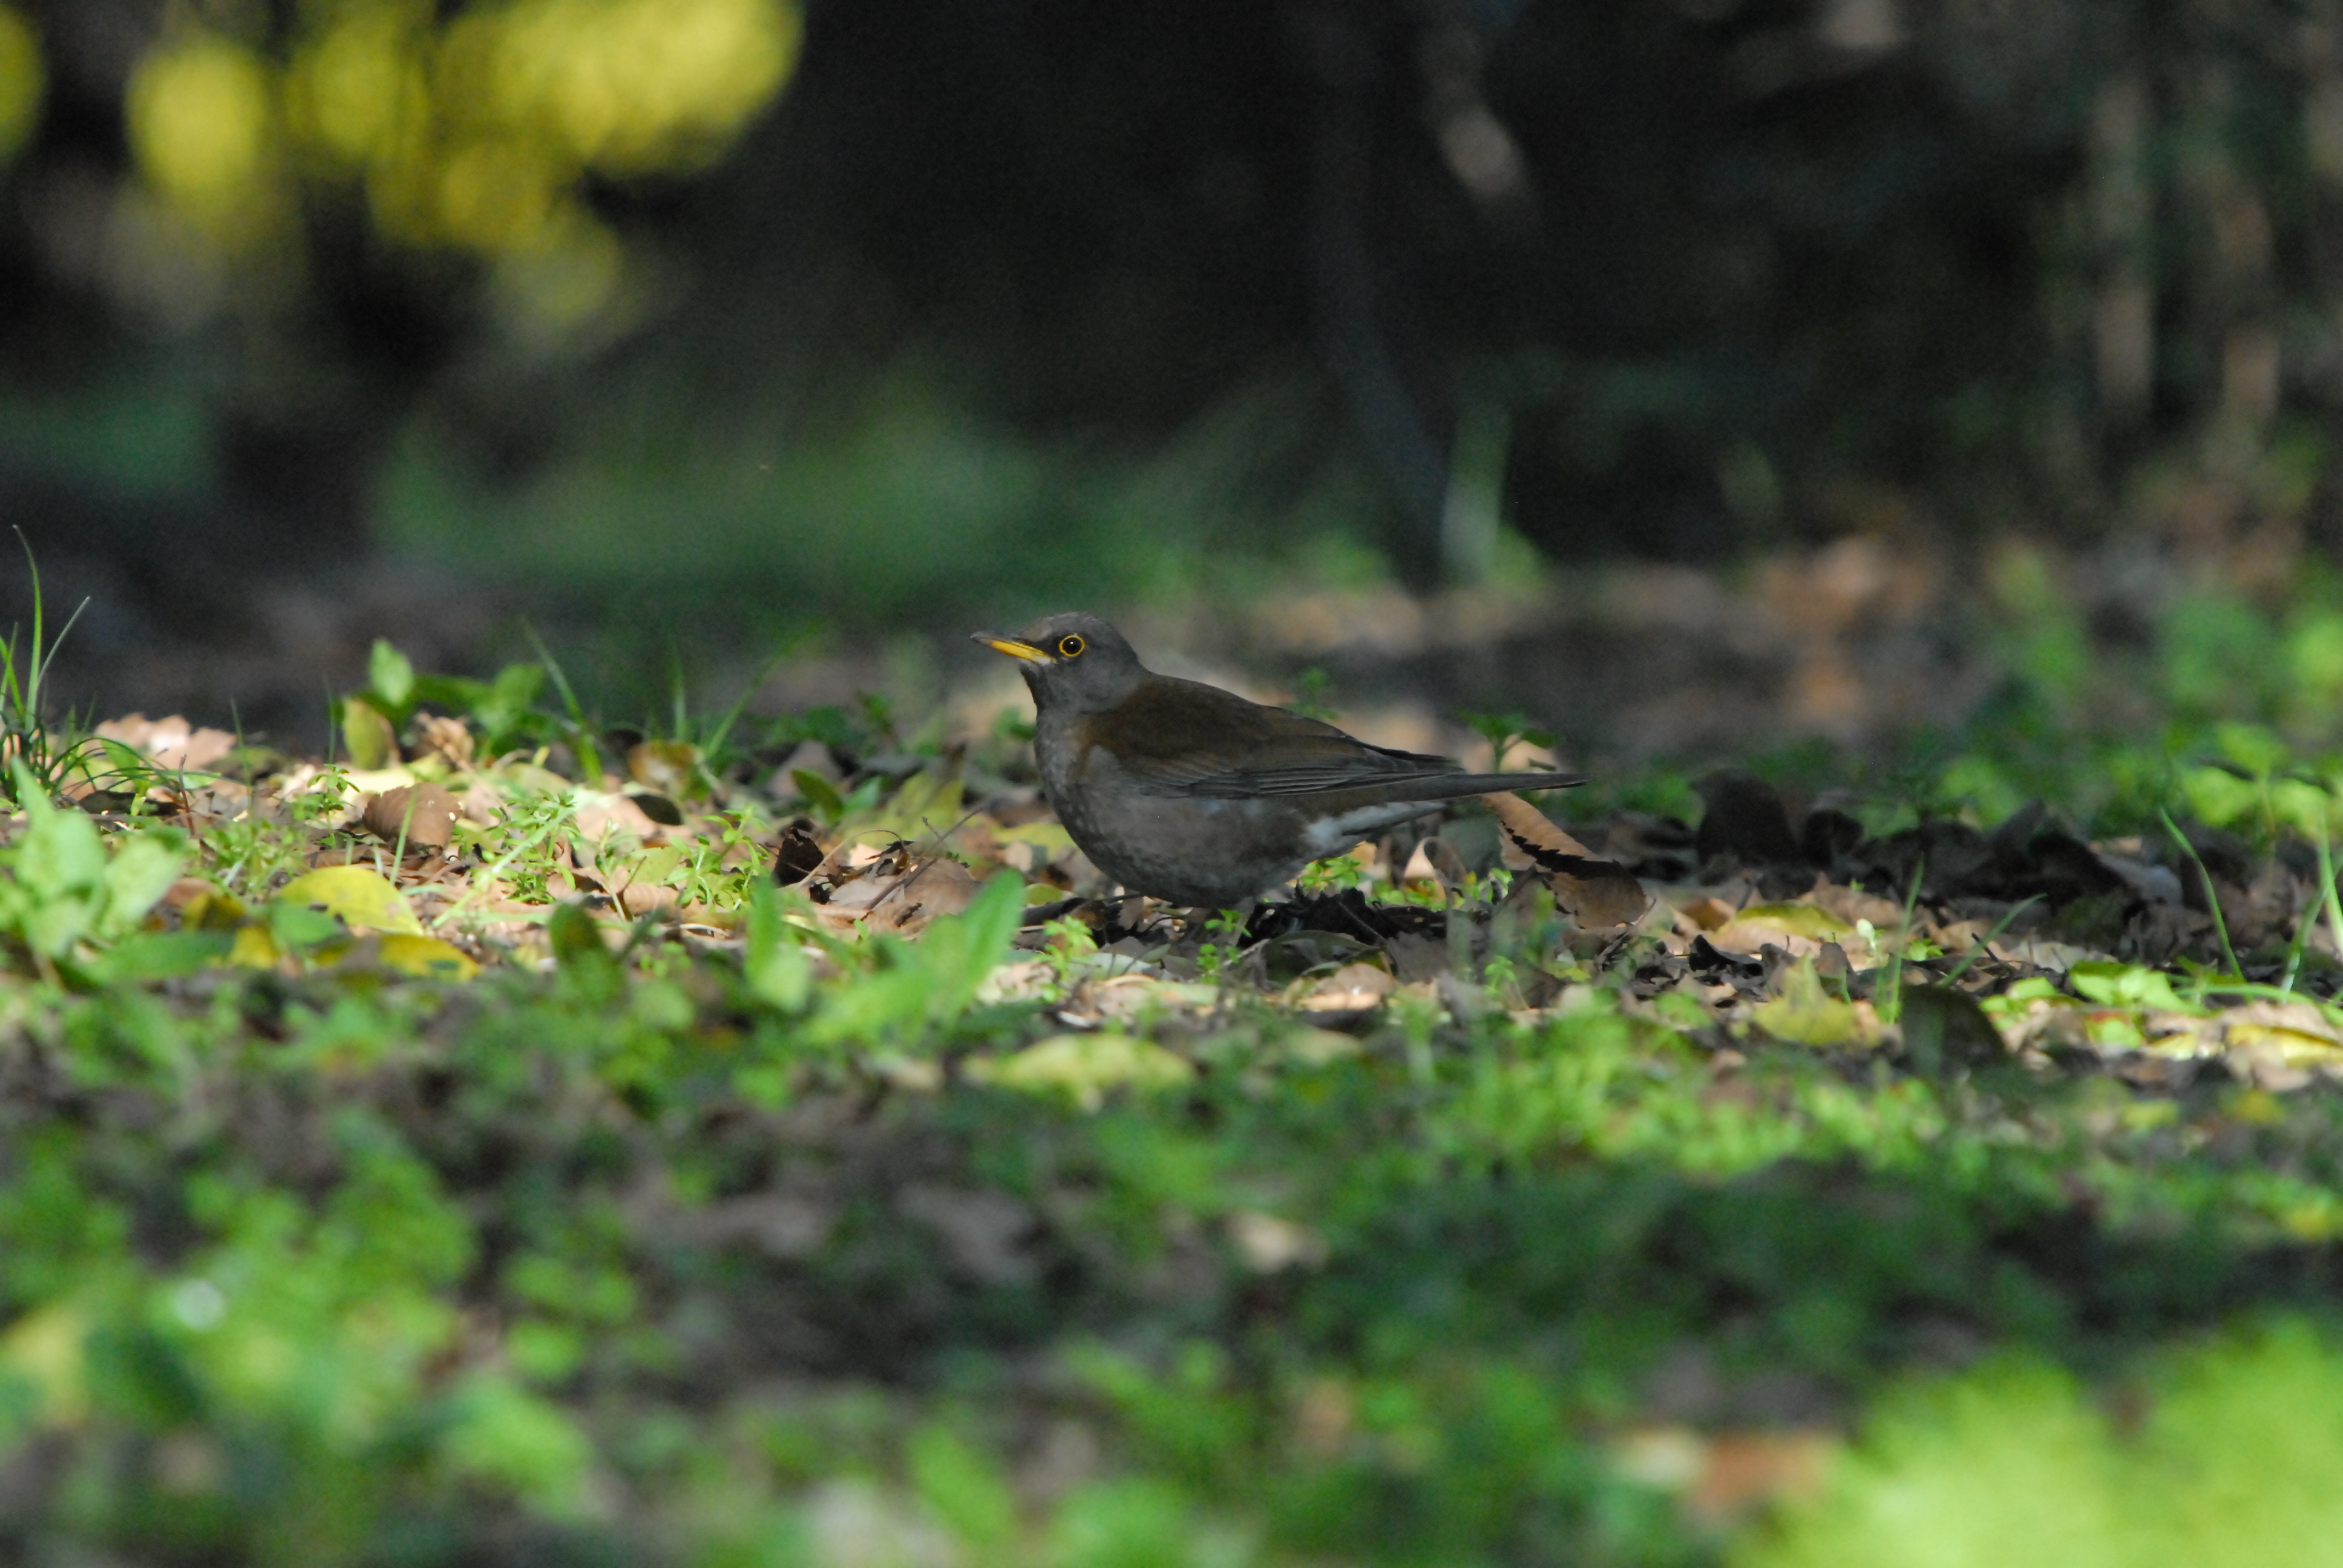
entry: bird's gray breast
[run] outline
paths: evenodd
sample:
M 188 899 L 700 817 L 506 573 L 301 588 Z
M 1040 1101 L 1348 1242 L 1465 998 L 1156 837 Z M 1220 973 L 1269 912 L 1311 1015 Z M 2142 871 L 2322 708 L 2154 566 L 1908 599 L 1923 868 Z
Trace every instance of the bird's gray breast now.
M 1146 792 L 1102 748 L 1038 747 L 1045 791 L 1071 837 L 1095 865 L 1127 888 L 1180 903 L 1214 907 L 1230 906 L 1282 882 L 1307 861 L 1295 852 L 1305 829 L 1303 813 L 1289 802 L 1187 797 Z

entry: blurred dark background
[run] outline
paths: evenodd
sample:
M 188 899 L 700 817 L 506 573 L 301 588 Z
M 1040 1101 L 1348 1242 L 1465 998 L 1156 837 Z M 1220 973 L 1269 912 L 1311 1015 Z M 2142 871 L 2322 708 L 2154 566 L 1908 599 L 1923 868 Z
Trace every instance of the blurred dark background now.
M 1079 600 L 1110 607 L 1224 604 L 1274 586 L 1458 593 L 1635 562 L 1732 569 L 1855 536 L 1948 578 L 2011 539 L 2283 594 L 2336 539 L 2328 436 L 2343 388 L 2343 6 L 2329 0 L 1198 0 L 1167 3 L 668 0 L 0 0 L 0 512 L 32 541 L 55 608 L 91 598 L 64 667 L 95 703 L 189 706 L 291 724 L 384 633 L 450 667 L 494 661 L 524 616 L 616 666 L 803 639 L 846 648 Z

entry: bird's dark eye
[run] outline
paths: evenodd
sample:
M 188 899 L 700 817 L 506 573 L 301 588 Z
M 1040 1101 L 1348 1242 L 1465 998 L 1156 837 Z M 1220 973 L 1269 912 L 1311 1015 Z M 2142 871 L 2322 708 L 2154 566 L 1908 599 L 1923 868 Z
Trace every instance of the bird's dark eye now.
M 1061 638 L 1057 646 L 1059 653 L 1063 657 L 1070 658 L 1077 657 L 1084 651 L 1086 645 L 1083 638 L 1077 635 L 1070 634 Z

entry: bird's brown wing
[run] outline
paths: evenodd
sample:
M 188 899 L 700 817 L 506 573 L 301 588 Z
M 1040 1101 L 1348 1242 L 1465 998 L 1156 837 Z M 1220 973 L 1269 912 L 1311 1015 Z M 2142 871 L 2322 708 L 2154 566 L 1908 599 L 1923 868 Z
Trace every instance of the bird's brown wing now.
M 1085 722 L 1080 738 L 1085 746 L 1103 746 L 1112 753 L 1123 774 L 1148 794 L 1240 799 L 1265 795 L 1312 795 L 1415 779 L 1439 779 L 1463 772 L 1448 759 L 1367 745 L 1328 724 L 1199 683 L 1166 678 L 1150 682 L 1120 706 Z

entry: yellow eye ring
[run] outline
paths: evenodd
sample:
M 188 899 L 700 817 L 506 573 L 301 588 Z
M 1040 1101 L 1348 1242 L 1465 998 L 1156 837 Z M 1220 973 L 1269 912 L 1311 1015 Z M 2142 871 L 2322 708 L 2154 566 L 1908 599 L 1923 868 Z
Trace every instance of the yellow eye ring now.
M 1077 635 L 1069 634 L 1060 639 L 1057 648 L 1060 656 L 1070 658 L 1077 657 L 1084 651 L 1086 645 L 1083 638 Z

